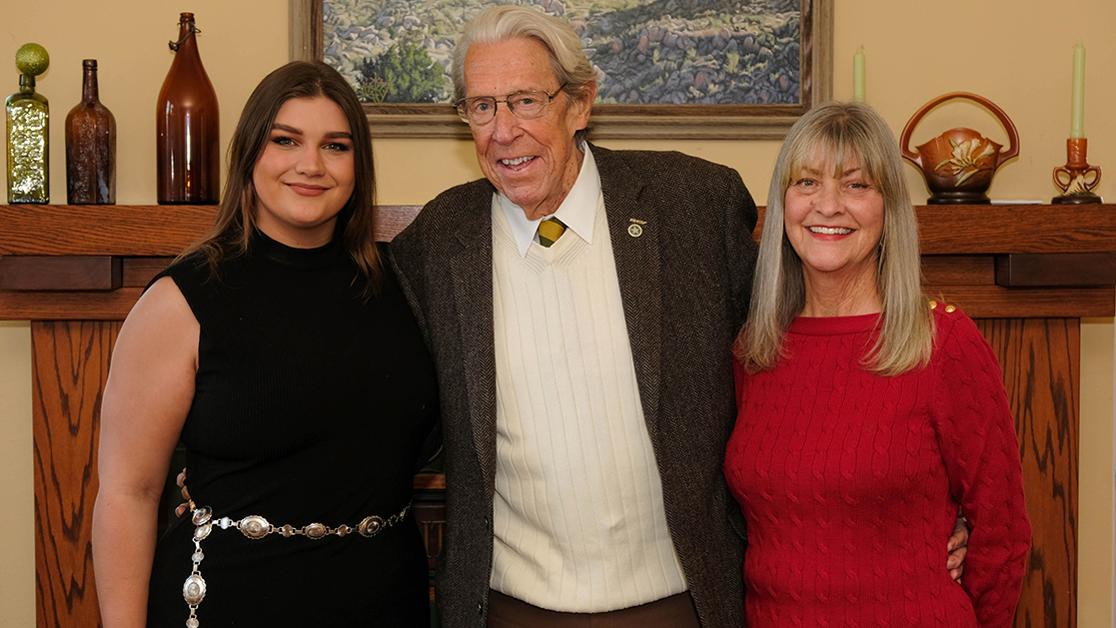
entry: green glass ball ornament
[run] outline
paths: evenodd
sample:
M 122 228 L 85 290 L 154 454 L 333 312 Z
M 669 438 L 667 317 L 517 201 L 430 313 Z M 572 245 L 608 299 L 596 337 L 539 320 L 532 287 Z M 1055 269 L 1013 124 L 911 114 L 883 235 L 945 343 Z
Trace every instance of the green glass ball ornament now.
M 16 65 L 21 74 L 25 74 L 31 76 L 38 76 L 47 70 L 50 61 L 48 52 L 41 44 L 30 42 L 21 46 L 16 53 Z

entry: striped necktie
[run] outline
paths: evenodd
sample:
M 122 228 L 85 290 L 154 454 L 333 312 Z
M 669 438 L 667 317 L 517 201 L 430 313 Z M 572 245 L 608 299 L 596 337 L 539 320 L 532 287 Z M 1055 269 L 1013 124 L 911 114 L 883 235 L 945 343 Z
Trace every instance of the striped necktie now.
M 566 225 L 556 218 L 552 217 L 541 222 L 538 227 L 538 239 L 540 244 L 544 247 L 549 247 L 555 243 L 562 235 L 566 229 Z

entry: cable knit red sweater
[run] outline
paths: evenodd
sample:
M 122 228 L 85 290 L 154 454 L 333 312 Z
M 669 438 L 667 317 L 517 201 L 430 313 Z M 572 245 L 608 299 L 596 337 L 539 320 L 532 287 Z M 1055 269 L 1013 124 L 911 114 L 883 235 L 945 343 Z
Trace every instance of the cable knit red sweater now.
M 991 349 L 971 320 L 958 311 L 935 308 L 935 346 L 929 366 L 891 378 L 868 373 L 859 363 L 873 341 L 878 315 L 795 319 L 785 337 L 786 357 L 772 370 L 750 375 L 737 368 L 739 415 L 726 451 L 725 476 L 746 517 L 749 539 L 744 568 L 748 628 L 802 626 L 1010 626 L 1019 597 L 1030 540 L 1030 527 L 1024 503 L 1019 451 L 1000 371 Z M 969 522 L 971 533 L 961 586 L 949 579 L 946 546 L 960 507 Z

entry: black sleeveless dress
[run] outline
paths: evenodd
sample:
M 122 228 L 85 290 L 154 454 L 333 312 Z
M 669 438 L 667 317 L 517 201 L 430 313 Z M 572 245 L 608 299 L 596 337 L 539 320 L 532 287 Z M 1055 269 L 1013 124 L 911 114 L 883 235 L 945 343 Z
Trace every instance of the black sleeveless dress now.
M 363 302 L 353 281 L 357 270 L 336 241 L 319 249 L 289 248 L 256 232 L 248 254 L 224 261 L 218 278 L 211 278 L 200 256 L 179 262 L 162 273 L 175 281 L 201 326 L 195 396 L 180 438 L 187 449 L 188 484 L 196 504 L 211 507 L 215 519 L 262 515 L 273 525 L 357 525 L 365 516 L 398 514 L 411 500 L 413 475 L 437 414 L 435 371 L 420 332 L 386 260 L 381 292 Z M 409 510 L 402 522 L 369 539 L 355 533 L 318 539 L 274 534 L 258 540 L 246 539 L 236 528 L 216 529 L 202 542 L 204 557 L 199 567 L 208 589 L 196 613 L 201 626 L 429 626 L 426 558 L 418 528 Z M 174 522 L 157 544 L 149 596 L 149 626 L 184 626 L 189 613 L 181 591 L 192 566 L 194 528 L 188 517 Z

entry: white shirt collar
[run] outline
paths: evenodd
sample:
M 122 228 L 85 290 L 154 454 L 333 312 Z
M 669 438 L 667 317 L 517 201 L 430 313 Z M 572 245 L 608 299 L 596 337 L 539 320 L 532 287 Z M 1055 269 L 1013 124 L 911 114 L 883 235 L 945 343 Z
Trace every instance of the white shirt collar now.
M 592 243 L 593 233 L 601 190 L 600 176 L 593 157 L 586 142 L 580 146 L 584 156 L 579 174 L 573 186 L 563 200 L 556 212 L 546 217 L 528 221 L 525 211 L 498 191 L 494 196 L 495 203 L 504 214 L 520 255 L 525 256 L 535 236 L 539 222 L 548 217 L 555 217 L 562 221 L 571 231 L 588 243 Z

